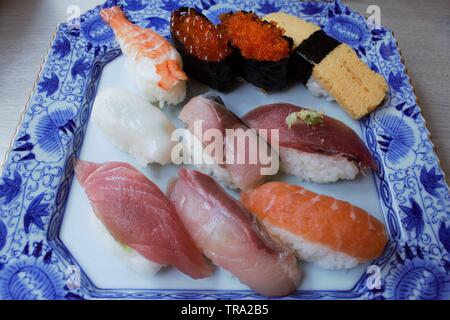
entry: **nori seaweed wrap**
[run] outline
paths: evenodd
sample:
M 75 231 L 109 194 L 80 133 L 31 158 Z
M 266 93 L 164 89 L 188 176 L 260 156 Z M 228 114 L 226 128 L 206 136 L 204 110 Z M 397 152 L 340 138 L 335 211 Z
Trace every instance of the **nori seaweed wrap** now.
M 232 67 L 233 59 L 233 49 L 229 46 L 229 42 L 221 30 L 208 20 L 209 19 L 195 9 L 183 7 L 178 10 L 172 12 L 171 19 L 171 33 L 175 46 L 182 56 L 185 71 L 187 75 L 219 91 L 226 91 L 232 86 L 234 78 L 234 72 Z
M 292 39 L 283 35 L 284 31 L 276 26 L 276 24 L 261 20 L 257 15 L 251 12 L 239 11 L 239 12 L 223 14 L 220 18 L 222 24 L 218 27 L 223 29 L 230 40 L 232 47 L 236 48 L 237 54 L 234 58 L 235 69 L 237 73 L 250 83 L 267 91 L 280 90 L 286 87 L 288 83 L 288 79 L 290 59 L 290 55 L 293 44 Z
M 329 36 L 322 30 L 318 30 L 313 33 L 306 39 L 299 44 L 294 50 L 291 57 L 291 61 L 293 76 L 304 84 L 306 84 L 311 75 L 314 66 L 319 63 L 332 51 L 341 44 L 339 41 Z

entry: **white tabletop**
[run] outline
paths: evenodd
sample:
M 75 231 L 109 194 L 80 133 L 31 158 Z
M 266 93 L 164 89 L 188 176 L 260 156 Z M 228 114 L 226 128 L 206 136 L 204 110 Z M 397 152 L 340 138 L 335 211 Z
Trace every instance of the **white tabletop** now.
M 355 0 L 344 2 L 365 15 L 368 6 L 375 4 L 381 8 L 381 24 L 394 30 L 423 114 L 437 150 L 444 172 L 450 172 L 450 121 L 449 85 L 450 77 L 450 1 L 438 0 L 421 1 L 417 0 L 400 0 L 396 1 L 380 0 Z M 71 15 L 66 11 L 70 5 L 78 5 L 82 12 L 104 1 L 101 0 L 46 0 L 34 1 L 18 0 L 12 1 L 0 0 L 0 163 L 2 162 L 33 86 L 40 67 L 48 49 L 57 24 L 66 20 Z

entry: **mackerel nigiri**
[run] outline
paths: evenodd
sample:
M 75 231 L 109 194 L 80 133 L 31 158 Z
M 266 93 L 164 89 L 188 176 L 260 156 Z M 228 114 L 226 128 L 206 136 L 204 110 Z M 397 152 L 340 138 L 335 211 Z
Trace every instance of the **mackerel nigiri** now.
M 137 254 L 157 264 L 164 265 L 172 265 L 193 278 L 201 278 L 211 275 L 212 269 L 196 246 L 184 227 L 173 206 L 160 189 L 141 173 L 129 164 L 120 162 L 111 162 L 100 164 L 84 161 L 77 161 L 75 168 L 77 179 L 84 188 L 94 210 L 95 214 L 108 230 L 116 241 L 134 250 Z
M 180 55 L 172 45 L 163 37 L 150 29 L 141 28 L 128 20 L 119 6 L 100 10 L 100 15 L 105 22 L 112 28 L 119 43 L 122 51 L 126 57 L 126 64 L 130 72 L 136 80 L 136 84 L 146 96 L 150 102 L 154 102 L 158 101 L 161 108 L 167 103 L 172 104 L 176 104 L 184 100 L 186 93 L 186 80 L 188 79 L 182 68 L 182 60 Z
M 242 121 L 252 129 L 279 129 L 279 148 L 281 167 L 283 171 L 297 176 L 303 180 L 321 183 L 334 182 L 340 179 L 354 179 L 360 172 L 362 173 L 369 168 L 376 170 L 377 166 L 369 151 L 357 134 L 342 122 L 326 115 L 288 103 L 276 103 L 261 106 L 252 110 L 242 117 Z M 267 142 L 271 143 L 269 134 Z
M 265 229 L 260 226 L 254 216 L 215 182 L 212 178 L 197 171 L 180 168 L 179 173 L 179 178 L 170 186 L 168 195 L 175 207 L 180 217 L 196 244 L 213 263 L 222 267 L 238 277 L 240 281 L 259 293 L 268 296 L 280 296 L 289 294 L 296 289 L 300 281 L 301 275 L 295 258 L 291 251 L 272 240 Z
M 317 194 L 301 187 L 281 182 L 269 182 L 253 190 L 241 193 L 241 200 L 244 206 L 252 212 L 266 226 L 270 233 L 294 249 L 301 260 L 313 262 L 324 268 L 331 269 L 346 269 L 351 268 L 360 263 L 366 262 L 378 257 L 382 252 L 388 240 L 384 224 L 360 208 L 352 205 L 348 202 L 335 199 L 329 196 Z

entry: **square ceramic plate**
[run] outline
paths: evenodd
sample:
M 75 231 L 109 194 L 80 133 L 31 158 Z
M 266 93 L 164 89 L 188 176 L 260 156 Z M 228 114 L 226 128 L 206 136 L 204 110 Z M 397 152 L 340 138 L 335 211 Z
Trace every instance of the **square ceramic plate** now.
M 194 280 L 170 268 L 152 276 L 135 273 L 121 260 L 114 256 L 96 236 L 91 224 L 92 211 L 83 190 L 73 177 L 73 163 L 76 158 L 99 162 L 115 160 L 131 162 L 165 191 L 169 180 L 178 175 L 175 165 L 141 167 L 129 156 L 119 151 L 88 119 L 97 91 L 106 86 L 115 86 L 137 91 L 124 68 L 124 62 L 112 31 L 99 17 L 100 6 L 82 15 L 79 28 L 69 23 L 60 25 L 4 165 L 0 183 L 0 299 L 65 299 L 111 298 L 194 299 L 263 298 L 220 269 L 209 279 Z M 118 2 L 133 21 L 167 36 L 170 12 L 180 6 L 195 6 L 216 23 L 221 13 L 238 9 L 251 10 L 261 15 L 282 10 L 320 25 L 328 34 L 353 47 L 361 58 L 386 78 L 389 84 L 389 92 L 385 105 L 360 121 L 351 120 L 336 104 L 314 97 L 299 83 L 282 92 L 266 94 L 243 82 L 233 92 L 221 95 L 229 108 L 240 116 L 258 105 L 280 101 L 316 108 L 342 121 L 355 130 L 366 143 L 380 167 L 380 171 L 351 181 L 323 185 L 304 183 L 292 177 L 279 175 L 274 178 L 305 186 L 314 191 L 348 201 L 370 212 L 386 224 L 390 240 L 383 255 L 369 264 L 379 266 L 381 273 L 381 288 L 370 289 L 366 283 L 371 274 L 367 272 L 368 263 L 346 271 L 328 271 L 303 262 L 304 279 L 297 291 L 287 298 L 324 299 L 427 299 L 450 298 L 450 224 L 448 220 L 450 209 L 449 192 L 422 117 L 392 32 L 384 28 L 368 24 L 364 18 L 340 2 L 246 1 L 221 1 L 161 0 L 145 2 L 128 0 Z M 190 81 L 188 87 L 188 98 L 209 90 L 206 86 Z M 178 126 L 182 126 L 176 119 L 181 106 L 166 107 L 163 112 Z M 118 1 L 108 1 L 103 7 L 116 5 Z

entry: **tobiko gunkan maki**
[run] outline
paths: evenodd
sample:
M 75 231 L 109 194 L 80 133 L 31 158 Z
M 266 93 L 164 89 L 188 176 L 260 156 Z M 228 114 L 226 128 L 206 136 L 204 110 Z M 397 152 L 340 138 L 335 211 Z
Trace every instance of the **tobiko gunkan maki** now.
M 293 43 L 292 39 L 283 35 L 285 30 L 277 27 L 275 23 L 264 21 L 260 19 L 257 15 L 251 12 L 240 11 L 233 13 L 229 13 L 221 15 L 221 25 L 218 27 L 223 29 L 230 40 L 232 47 L 236 48 L 239 54 L 235 59 L 236 69 L 242 77 L 250 83 L 265 90 L 279 90 L 284 88 L 288 82 L 289 58 Z
M 184 71 L 191 77 L 217 90 L 224 91 L 230 88 L 233 82 L 234 74 L 231 63 L 233 52 L 228 40 L 222 31 L 209 21 L 208 18 L 193 8 L 183 7 L 171 13 L 171 33 L 175 46 L 181 54 L 184 64 Z

